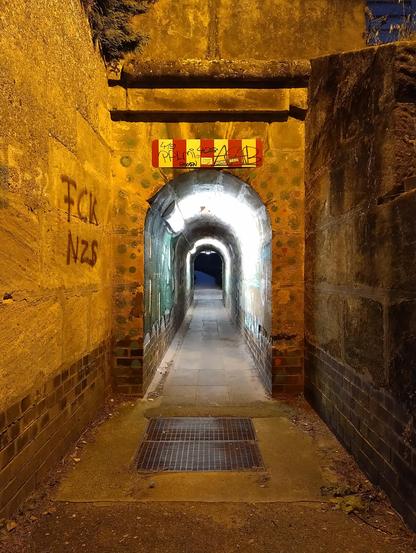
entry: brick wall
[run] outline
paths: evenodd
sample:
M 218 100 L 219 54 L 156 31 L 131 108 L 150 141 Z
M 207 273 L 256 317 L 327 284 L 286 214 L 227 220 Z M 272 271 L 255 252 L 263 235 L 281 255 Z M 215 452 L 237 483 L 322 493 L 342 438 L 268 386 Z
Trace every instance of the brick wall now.
M 130 395 L 141 395 L 143 384 L 143 343 L 142 339 L 137 340 L 135 339 L 126 338 L 121 340 L 117 341 L 116 345 L 113 350 L 113 365 L 112 374 L 114 387 L 118 392 Z
M 304 389 L 303 359 L 304 353 L 298 344 L 294 346 L 279 337 L 273 337 L 268 334 L 267 331 L 257 320 L 246 313 L 242 315 L 238 316 L 237 320 L 242 327 L 242 331 L 258 372 L 266 390 L 275 396 L 283 394 L 291 394 L 302 393 Z M 241 322 L 245 320 L 245 324 Z
M 272 387 L 273 395 L 286 394 L 293 394 L 302 393 L 304 389 L 304 384 L 303 357 L 304 356 L 303 347 L 301 350 L 297 344 L 295 347 L 282 346 L 281 343 L 272 345 Z
M 243 333 L 258 372 L 265 388 L 268 392 L 272 392 L 272 373 L 271 369 L 272 363 L 271 353 L 272 353 L 270 338 L 264 328 L 253 320 L 249 326 L 245 325 L 243 327 Z M 247 321 L 247 314 L 241 318 Z
M 414 221 L 416 210 L 416 43 L 398 43 L 314 60 L 310 88 L 310 110 L 307 122 L 307 138 L 305 300 L 306 342 L 305 385 L 306 396 L 350 451 L 371 479 L 385 489 L 393 503 L 412 527 L 416 528 L 416 436 L 415 424 L 416 398 L 416 228 Z
M 91 32 L 85 12 L 80 2 L 55 0 L 45 2 L 10 0 L 2 5 L 0 23 L 0 89 L 0 241 L 2 252 L 0 263 L 0 518 L 11 514 L 66 451 L 103 404 L 105 390 L 109 382 L 108 369 L 109 338 L 111 334 L 111 298 L 113 255 L 111 240 L 112 195 L 110 161 L 111 122 L 108 110 L 108 83 L 105 66 L 91 39 Z
M 169 314 L 153 325 L 152 331 L 147 334 L 145 338 L 132 339 L 128 338 L 118 340 L 113 348 L 112 365 L 112 376 L 114 389 L 119 392 L 131 395 L 143 396 L 175 335 L 182 323 L 186 312 L 193 298 L 183 298 L 184 304 L 178 302 L 171 310 Z
M 416 527 L 415 505 L 416 467 L 415 433 L 410 422 L 409 413 L 400 401 L 384 388 L 379 388 L 367 378 L 346 365 L 339 362 L 320 349 L 309 345 L 307 352 L 307 363 L 308 369 L 305 381 L 308 399 L 346 447 L 351 451 L 361 467 L 375 484 L 380 485 L 387 493 L 396 509 L 402 513 L 411 526 Z
M 56 463 L 69 449 L 95 415 L 102 404 L 110 383 L 110 351 L 108 342 L 103 342 L 100 346 L 70 366 L 62 368 L 42 385 L 34 388 L 23 397 L 18 399 L 0 415 L 0 518 L 11 516 L 24 500 L 41 482 Z

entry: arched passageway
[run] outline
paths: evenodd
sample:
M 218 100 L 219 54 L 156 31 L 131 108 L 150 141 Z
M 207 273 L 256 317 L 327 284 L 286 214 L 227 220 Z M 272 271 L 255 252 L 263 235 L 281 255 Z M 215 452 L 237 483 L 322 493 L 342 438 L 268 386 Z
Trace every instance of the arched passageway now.
M 218 171 L 196 171 L 177 178 L 167 184 L 151 199 L 145 227 L 145 318 L 144 362 L 147 374 L 153 374 L 182 322 L 188 309 L 193 305 L 193 318 L 211 341 L 211 351 L 206 354 L 217 360 L 231 351 L 221 352 L 220 342 L 213 342 L 214 335 L 218 334 L 218 340 L 226 336 L 235 342 L 235 350 L 241 349 L 242 336 L 249 339 L 264 328 L 264 335 L 269 335 L 271 328 L 271 269 L 270 265 L 271 229 L 266 209 L 255 191 L 241 180 L 229 174 Z M 271 361 L 270 348 L 266 348 L 264 357 L 254 356 L 252 360 L 240 358 L 234 362 L 243 368 L 255 365 L 264 388 L 271 392 Z M 211 255 L 217 263 L 217 268 L 206 269 L 213 273 L 211 286 L 206 285 L 204 290 L 195 287 L 195 263 L 203 263 L 209 268 L 208 260 Z M 213 333 L 209 332 L 209 320 Z

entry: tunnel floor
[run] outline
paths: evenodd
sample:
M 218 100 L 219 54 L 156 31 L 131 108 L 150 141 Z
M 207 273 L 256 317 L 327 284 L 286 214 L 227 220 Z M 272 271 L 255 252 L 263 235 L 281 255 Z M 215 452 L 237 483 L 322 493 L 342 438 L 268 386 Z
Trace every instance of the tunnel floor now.
M 248 403 L 266 400 L 266 394 L 246 345 L 242 336 L 230 318 L 228 310 L 223 305 L 221 289 L 201 288 L 195 290 L 194 302 L 183 325 L 161 365 L 168 372 L 163 387 L 162 404 L 219 405 Z

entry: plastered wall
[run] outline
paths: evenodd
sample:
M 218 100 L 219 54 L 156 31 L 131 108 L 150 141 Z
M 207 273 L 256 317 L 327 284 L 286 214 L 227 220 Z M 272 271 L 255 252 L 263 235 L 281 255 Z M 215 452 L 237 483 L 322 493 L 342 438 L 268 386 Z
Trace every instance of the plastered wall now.
M 111 323 L 111 207 L 109 142 L 110 120 L 107 108 L 107 83 L 103 63 L 92 45 L 89 27 L 78 0 L 29 2 L 13 0 L 0 2 L 0 118 L 0 241 L 2 253 L 0 263 L 0 516 L 14 507 L 41 479 L 50 466 L 63 453 L 94 414 L 103 399 L 109 376 L 108 354 Z

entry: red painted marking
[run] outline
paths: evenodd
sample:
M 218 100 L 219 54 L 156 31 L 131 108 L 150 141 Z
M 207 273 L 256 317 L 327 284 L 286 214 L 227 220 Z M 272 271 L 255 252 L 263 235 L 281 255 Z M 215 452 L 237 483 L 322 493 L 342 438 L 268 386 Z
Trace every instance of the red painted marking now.
M 228 158 L 227 165 L 231 167 L 242 167 L 244 160 L 242 150 L 242 141 L 238 139 L 229 139 L 228 142 Z
M 152 141 L 152 164 L 155 168 L 159 167 L 159 140 L 157 139 Z
M 173 167 L 176 168 L 182 167 L 186 167 L 186 152 L 187 148 L 185 139 L 174 139 L 173 146 Z
M 262 165 L 263 163 L 263 159 L 264 155 L 263 150 L 263 141 L 259 139 L 257 139 L 256 142 L 256 151 L 257 149 L 256 156 L 257 156 L 256 165 L 258 167 Z

